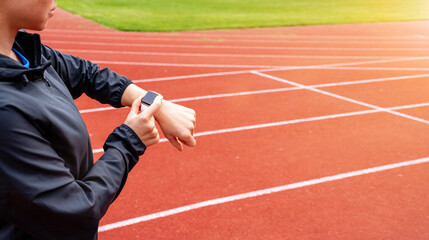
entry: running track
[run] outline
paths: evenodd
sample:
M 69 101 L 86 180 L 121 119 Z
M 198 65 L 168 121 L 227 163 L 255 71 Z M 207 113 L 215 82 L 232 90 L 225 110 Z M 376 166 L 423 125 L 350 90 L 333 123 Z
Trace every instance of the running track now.
M 46 44 L 65 52 L 91 60 L 131 78 L 141 87 L 161 92 L 165 98 L 194 109 L 197 113 L 197 146 L 180 153 L 164 141 L 149 149 L 132 172 L 122 193 L 102 220 L 99 231 L 100 239 L 401 239 L 429 239 L 429 174 L 429 47 L 428 22 L 416 22 L 296 27 L 169 33 L 124 33 L 110 30 L 60 10 L 41 37 Z M 84 96 L 76 101 L 90 133 L 96 159 L 102 154 L 102 146 L 109 133 L 125 119 L 129 109 L 115 109 L 97 103 Z

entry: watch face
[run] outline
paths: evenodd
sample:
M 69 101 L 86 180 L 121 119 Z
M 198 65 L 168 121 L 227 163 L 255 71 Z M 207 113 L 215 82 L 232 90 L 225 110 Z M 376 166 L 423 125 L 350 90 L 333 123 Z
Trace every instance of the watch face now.
M 147 105 L 151 105 L 154 101 L 155 99 L 159 94 L 155 92 L 151 91 L 148 91 L 144 97 L 143 98 L 141 102 Z

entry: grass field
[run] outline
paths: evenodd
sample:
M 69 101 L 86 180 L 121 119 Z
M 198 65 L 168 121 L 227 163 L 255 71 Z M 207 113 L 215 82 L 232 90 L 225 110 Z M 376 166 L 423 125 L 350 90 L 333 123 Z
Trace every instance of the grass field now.
M 115 29 L 129 31 L 172 31 L 261 27 L 331 24 L 393 21 L 425 20 L 429 18 L 429 0 L 295 0 L 82 0 L 78 1 L 72 0 L 58 0 L 59 7 Z

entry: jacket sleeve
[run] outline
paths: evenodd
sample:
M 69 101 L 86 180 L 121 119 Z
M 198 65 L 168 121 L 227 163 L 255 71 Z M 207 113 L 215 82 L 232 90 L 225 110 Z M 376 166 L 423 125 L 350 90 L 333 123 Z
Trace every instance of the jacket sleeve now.
M 52 65 L 67 86 L 74 99 L 76 99 L 84 93 L 90 97 L 102 103 L 106 103 L 116 107 L 121 107 L 121 98 L 124 91 L 127 86 L 133 82 L 131 80 L 114 72 L 107 68 L 100 69 L 100 67 L 96 64 L 74 56 L 62 53 L 42 44 L 42 55 L 46 58 L 51 61 Z
M 93 239 L 97 232 L 99 221 L 121 189 L 125 182 L 128 173 L 138 160 L 138 156 L 145 151 L 145 146 L 130 128 L 125 125 L 119 126 L 107 139 L 104 147 L 105 153 L 88 171 L 81 179 L 75 179 L 65 165 L 65 160 L 61 159 L 40 131 L 14 107 L 6 107 L 0 109 L 0 172 L 0 218 L 15 225 L 38 239 Z

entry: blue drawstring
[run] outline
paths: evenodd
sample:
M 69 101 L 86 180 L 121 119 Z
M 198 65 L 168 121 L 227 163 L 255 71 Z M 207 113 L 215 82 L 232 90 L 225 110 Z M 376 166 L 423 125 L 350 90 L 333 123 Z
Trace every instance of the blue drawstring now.
M 13 51 L 17 54 L 24 66 L 24 67 L 29 68 L 30 66 L 30 64 L 28 60 L 20 53 L 16 50 L 12 48 Z

